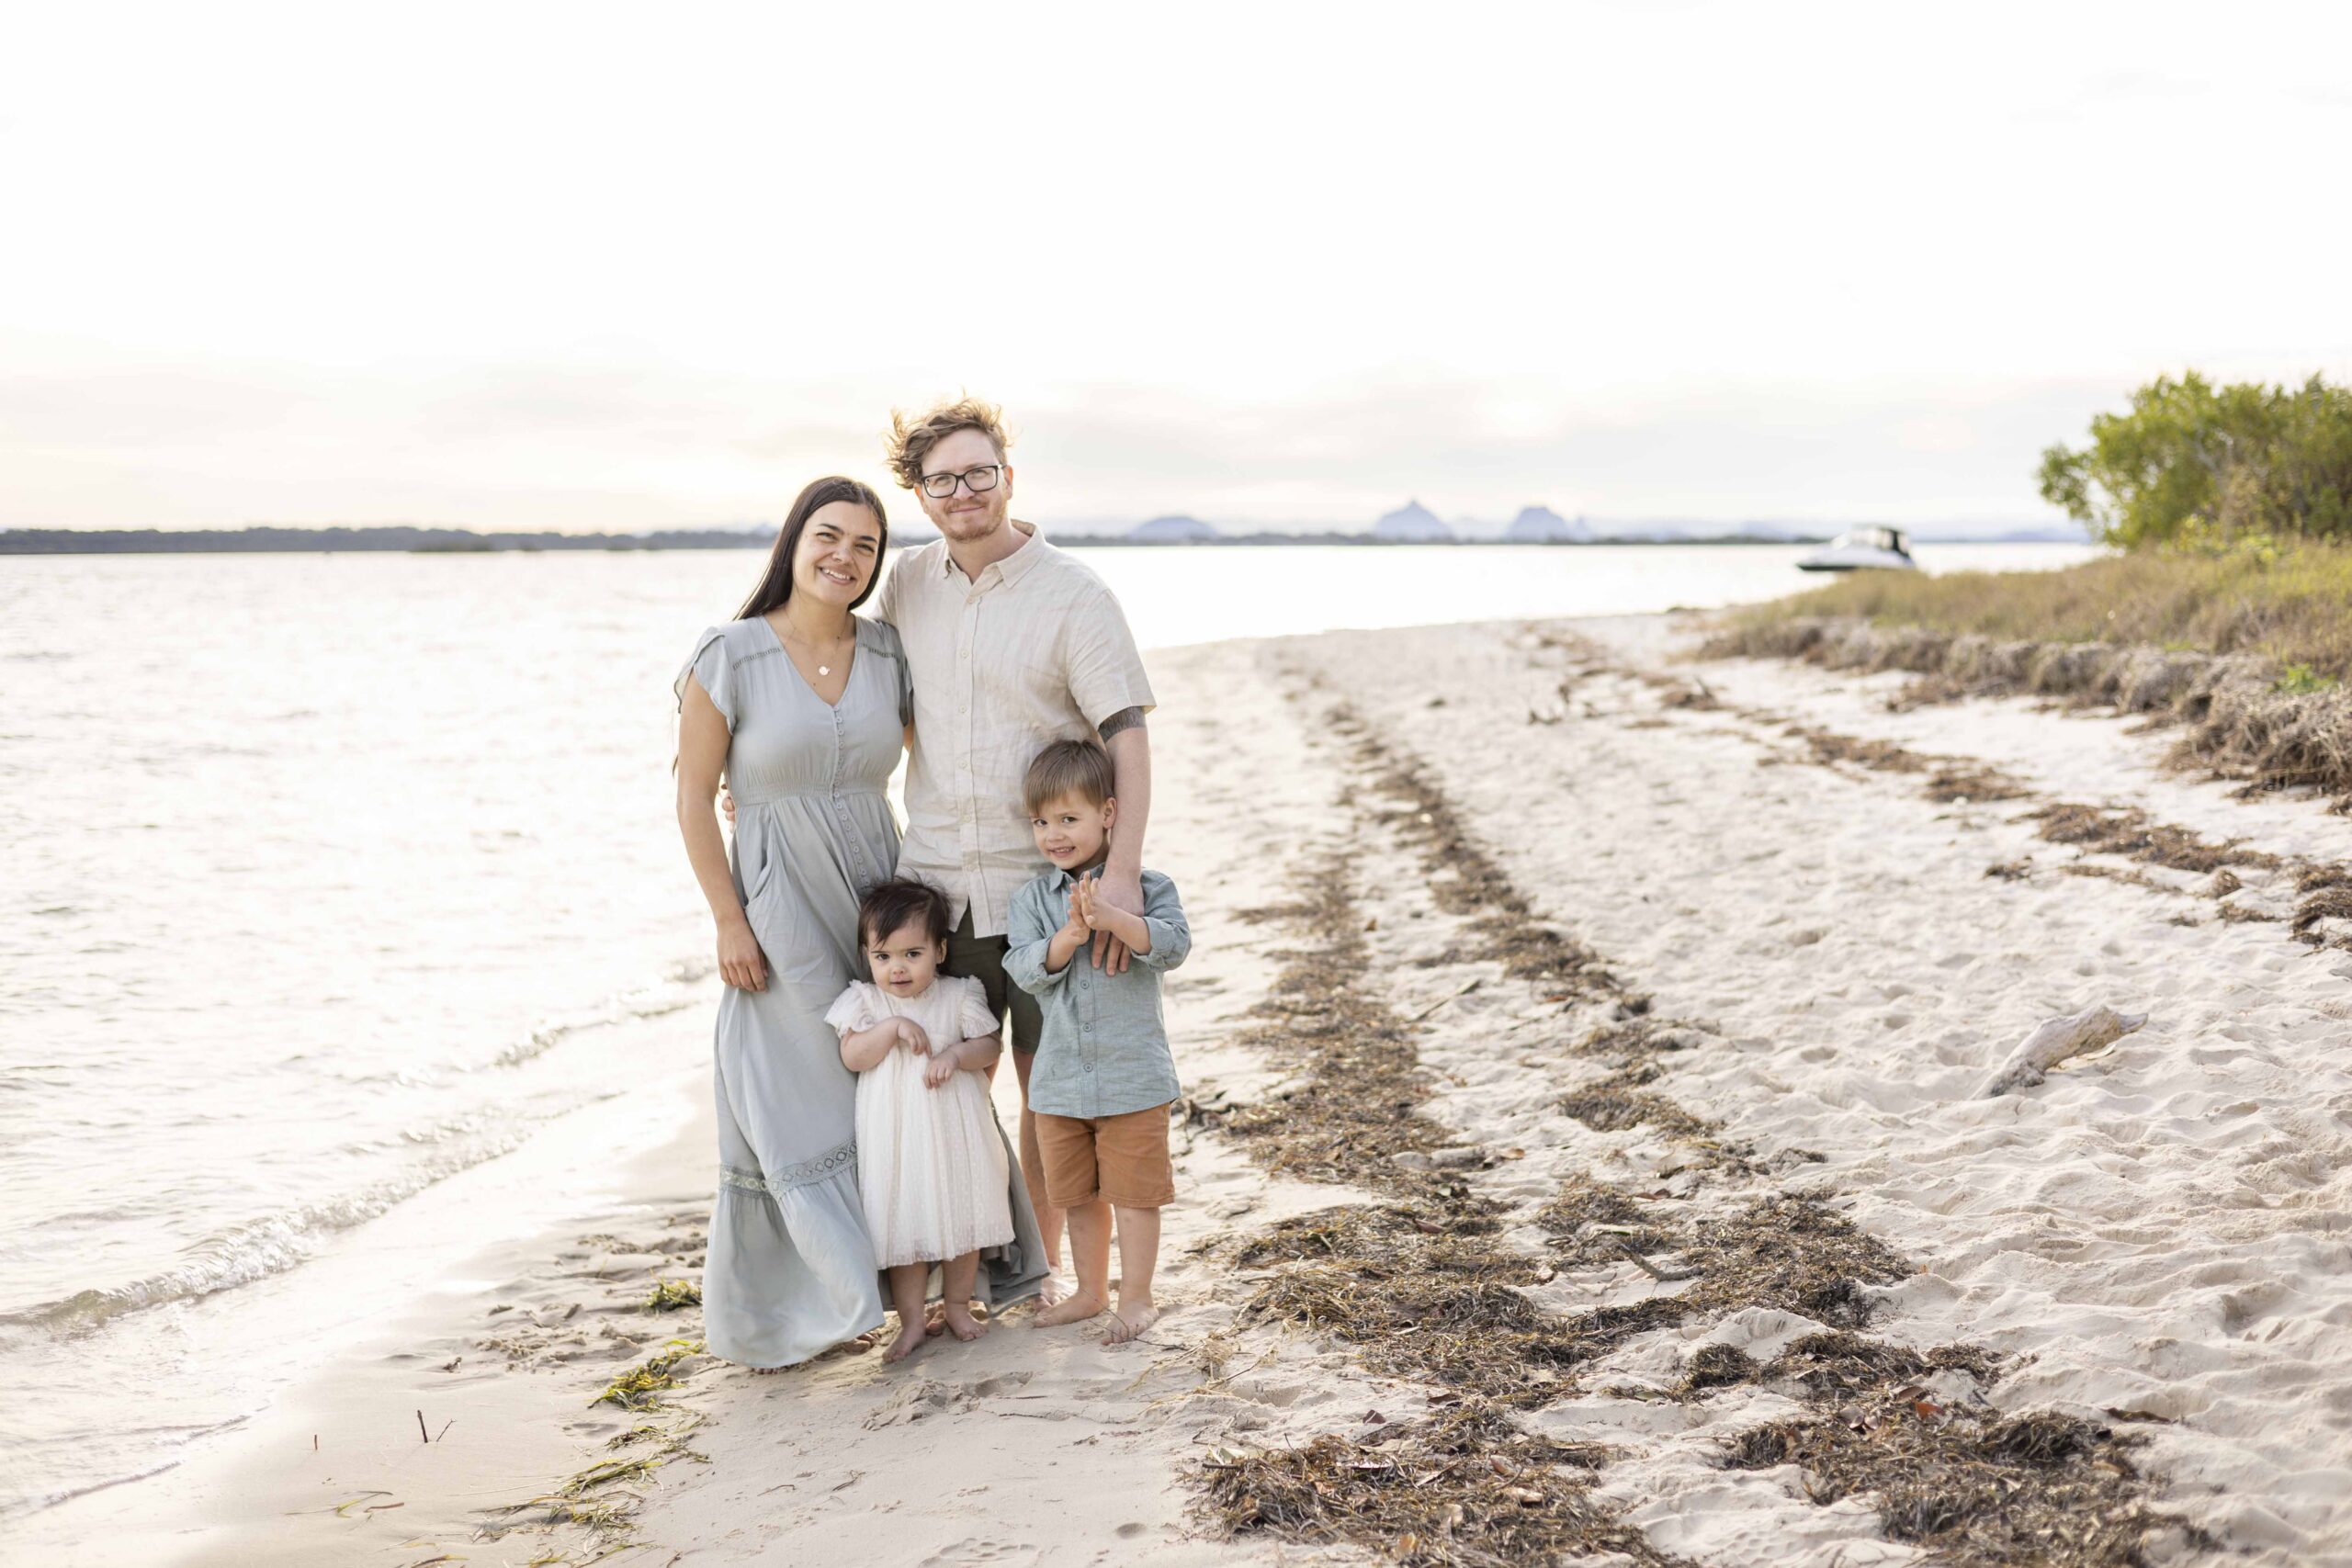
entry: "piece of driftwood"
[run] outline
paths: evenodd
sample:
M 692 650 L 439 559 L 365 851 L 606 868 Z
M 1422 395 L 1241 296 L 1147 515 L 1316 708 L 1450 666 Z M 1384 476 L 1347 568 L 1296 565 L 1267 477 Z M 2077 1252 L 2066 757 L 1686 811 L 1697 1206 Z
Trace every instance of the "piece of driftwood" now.
M 2075 1015 L 2049 1020 L 2036 1027 L 2015 1050 L 2007 1063 L 1985 1082 L 1977 1098 L 1992 1098 L 2041 1084 L 2051 1068 L 2071 1058 L 2103 1046 L 2143 1026 L 2147 1014 L 2120 1014 L 2103 1005 L 2096 1005 Z

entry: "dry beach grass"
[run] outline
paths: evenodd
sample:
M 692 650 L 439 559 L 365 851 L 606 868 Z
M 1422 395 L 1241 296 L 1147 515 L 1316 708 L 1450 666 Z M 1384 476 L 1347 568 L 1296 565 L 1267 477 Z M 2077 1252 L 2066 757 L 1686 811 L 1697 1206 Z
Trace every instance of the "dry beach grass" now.
M 1793 620 L 1861 620 L 1887 631 L 1908 627 L 1947 637 L 1982 639 L 1979 648 L 2018 644 L 2144 646 L 2163 652 L 2252 657 L 2284 671 L 2299 667 L 2324 680 L 2352 680 L 2352 547 L 2309 541 L 2281 552 L 2246 551 L 2222 556 L 2140 552 L 2110 554 L 2059 571 L 1941 573 L 1858 572 L 1732 617 L 1740 626 L 1766 626 Z

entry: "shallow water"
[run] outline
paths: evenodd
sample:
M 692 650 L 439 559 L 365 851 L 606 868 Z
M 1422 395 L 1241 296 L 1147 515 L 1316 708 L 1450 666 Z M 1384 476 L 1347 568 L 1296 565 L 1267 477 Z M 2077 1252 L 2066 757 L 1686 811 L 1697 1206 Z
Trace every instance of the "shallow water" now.
M 761 565 L 752 552 L 17 558 L 0 562 L 0 820 L 8 889 L 0 925 L 0 1378 L 28 1379 L 38 1359 L 46 1393 L 0 1436 L 0 1516 L 167 1466 L 191 1437 L 240 1420 L 267 1395 L 271 1376 L 186 1318 L 204 1299 L 299 1269 L 307 1258 L 447 1175 L 510 1149 L 569 1109 L 624 1092 L 652 1066 L 696 1061 L 707 1041 L 643 1024 L 709 994 L 707 922 L 670 817 L 671 680 L 702 626 L 727 618 Z M 1794 547 L 1374 549 L 1337 547 L 1089 550 L 1148 648 L 1237 637 L 1498 617 L 1635 612 L 1758 600 L 1801 586 Z M 1928 568 L 2059 566 L 2089 553 L 2074 546 L 1923 547 Z M 301 1318 L 300 1293 L 274 1297 L 273 1311 Z

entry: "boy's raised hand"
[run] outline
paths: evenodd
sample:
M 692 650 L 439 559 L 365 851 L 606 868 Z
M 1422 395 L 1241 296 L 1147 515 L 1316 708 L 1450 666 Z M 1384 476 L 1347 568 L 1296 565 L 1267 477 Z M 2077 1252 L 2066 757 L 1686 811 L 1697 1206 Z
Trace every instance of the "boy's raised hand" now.
M 1082 935 L 1092 931 L 1092 883 L 1089 877 L 1081 875 L 1072 885 L 1063 931 L 1068 934 Z

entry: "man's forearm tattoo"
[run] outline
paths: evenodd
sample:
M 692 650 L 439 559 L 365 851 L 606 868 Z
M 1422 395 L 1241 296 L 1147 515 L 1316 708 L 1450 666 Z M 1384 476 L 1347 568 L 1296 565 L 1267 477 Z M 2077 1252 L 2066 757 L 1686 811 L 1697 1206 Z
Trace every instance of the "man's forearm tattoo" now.
M 1115 713 L 1098 725 L 1098 735 L 1106 744 L 1115 735 L 1128 729 L 1145 728 L 1146 711 L 1142 706 L 1130 706 Z

